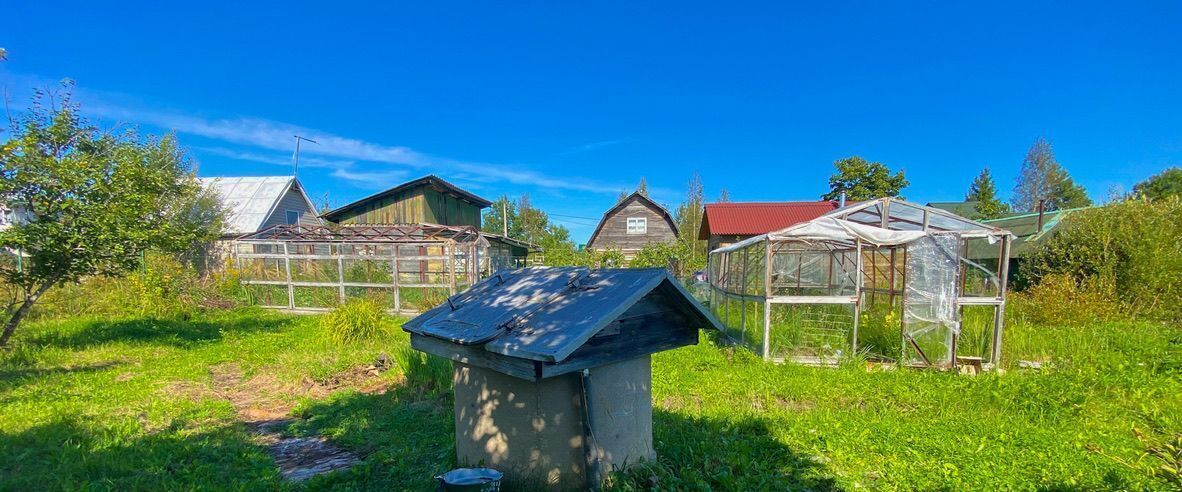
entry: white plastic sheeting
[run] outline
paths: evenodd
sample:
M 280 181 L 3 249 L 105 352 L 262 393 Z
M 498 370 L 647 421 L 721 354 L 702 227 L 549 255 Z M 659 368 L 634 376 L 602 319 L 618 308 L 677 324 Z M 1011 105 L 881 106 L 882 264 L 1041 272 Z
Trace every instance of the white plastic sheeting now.
M 908 244 L 907 249 L 906 277 L 903 316 L 903 355 L 908 362 L 921 362 L 927 365 L 942 365 L 952 362 L 953 339 L 960 334 L 960 311 L 957 301 L 958 296 L 959 262 L 957 251 L 959 237 L 954 234 L 935 234 L 922 237 Z

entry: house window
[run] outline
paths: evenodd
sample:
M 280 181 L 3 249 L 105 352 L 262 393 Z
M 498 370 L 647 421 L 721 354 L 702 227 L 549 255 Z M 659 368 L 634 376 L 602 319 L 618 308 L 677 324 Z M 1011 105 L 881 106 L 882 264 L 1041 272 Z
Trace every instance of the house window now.
M 299 223 L 300 211 L 288 210 L 286 212 L 286 223 L 292 225 Z
M 645 234 L 647 231 L 647 218 L 643 217 L 632 217 L 627 219 L 627 234 Z

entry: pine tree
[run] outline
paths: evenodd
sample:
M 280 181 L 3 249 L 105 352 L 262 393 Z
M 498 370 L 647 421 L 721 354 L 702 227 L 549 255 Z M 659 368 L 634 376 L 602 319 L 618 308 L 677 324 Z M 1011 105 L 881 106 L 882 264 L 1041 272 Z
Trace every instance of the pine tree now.
M 729 192 L 726 188 L 722 188 L 719 196 L 717 201 L 721 203 L 730 202 Z
M 649 197 L 648 189 L 646 179 L 643 177 L 641 177 L 637 187 L 636 192 L 645 197 Z
M 1057 210 L 1088 206 L 1092 203 L 1083 187 L 1075 183 L 1064 168 L 1056 161 L 1050 142 L 1040 136 L 1032 145 L 1023 161 L 1022 168 L 1016 184 L 1011 202 L 1013 208 L 1019 211 L 1032 212 L 1037 210 L 1040 201 L 1044 201 L 1044 210 Z
M 965 197 L 966 201 L 975 201 L 976 211 L 980 219 L 990 219 L 1003 217 L 1010 208 L 997 197 L 996 187 L 989 168 L 985 167 L 973 181 Z
M 677 208 L 675 220 L 678 226 L 678 241 L 682 243 L 685 250 L 689 252 L 690 269 L 695 270 L 703 266 L 706 256 L 706 242 L 698 240 L 698 233 L 701 226 L 704 203 L 704 189 L 699 175 L 696 171 L 689 181 L 685 199 Z

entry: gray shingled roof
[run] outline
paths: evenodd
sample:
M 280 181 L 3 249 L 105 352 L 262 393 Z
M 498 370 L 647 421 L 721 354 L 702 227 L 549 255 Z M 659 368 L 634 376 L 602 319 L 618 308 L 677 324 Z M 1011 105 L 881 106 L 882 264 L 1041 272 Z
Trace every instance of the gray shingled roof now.
M 653 290 L 666 283 L 680 292 L 686 313 L 702 328 L 719 328 L 718 323 L 665 269 L 614 269 L 592 270 L 581 267 L 535 267 L 500 272 L 403 325 L 403 329 L 411 333 L 437 338 L 461 345 L 482 345 L 488 351 L 507 356 L 545 362 L 561 362 L 600 330 Z

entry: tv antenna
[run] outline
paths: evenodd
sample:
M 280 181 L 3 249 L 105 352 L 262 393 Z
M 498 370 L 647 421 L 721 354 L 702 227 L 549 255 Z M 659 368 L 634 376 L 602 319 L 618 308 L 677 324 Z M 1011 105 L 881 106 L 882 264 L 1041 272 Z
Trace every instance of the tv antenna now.
M 315 144 L 319 144 L 314 140 L 303 137 L 299 135 L 292 135 L 295 139 L 295 150 L 293 154 L 293 176 L 298 173 L 298 158 L 300 149 L 300 145 L 301 141 L 306 141 Z

